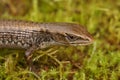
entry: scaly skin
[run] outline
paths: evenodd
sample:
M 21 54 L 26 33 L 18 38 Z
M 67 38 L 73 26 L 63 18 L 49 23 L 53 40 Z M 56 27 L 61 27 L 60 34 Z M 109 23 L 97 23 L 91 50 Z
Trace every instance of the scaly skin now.
M 29 59 L 30 54 L 34 52 L 36 50 L 42 48 L 47 47 L 51 45 L 71 45 L 75 46 L 80 45 L 87 45 L 92 43 L 93 42 L 93 38 L 92 37 L 84 27 L 78 24 L 70 23 L 57 23 L 59 22 L 51 23 L 44 23 L 30 22 L 24 21 L 6 20 L 0 20 L 0 47 L 5 48 L 19 48 L 26 49 L 25 56 L 26 54 L 27 59 Z

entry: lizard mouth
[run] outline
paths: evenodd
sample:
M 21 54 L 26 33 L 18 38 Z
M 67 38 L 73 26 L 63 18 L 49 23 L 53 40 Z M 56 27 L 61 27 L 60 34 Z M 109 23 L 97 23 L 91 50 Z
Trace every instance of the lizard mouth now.
M 88 38 L 86 39 L 73 41 L 70 42 L 71 45 L 86 45 L 94 43 L 93 42 L 93 38 Z
M 76 46 L 85 45 L 92 44 L 92 42 L 88 40 L 82 40 L 78 41 L 74 41 L 65 43 L 67 42 L 63 43 L 65 42 L 57 42 L 57 44 L 66 45 L 71 45 Z
M 70 42 L 71 45 L 76 45 L 74 46 L 81 45 L 85 45 L 92 44 L 88 41 L 82 41 L 80 42 Z

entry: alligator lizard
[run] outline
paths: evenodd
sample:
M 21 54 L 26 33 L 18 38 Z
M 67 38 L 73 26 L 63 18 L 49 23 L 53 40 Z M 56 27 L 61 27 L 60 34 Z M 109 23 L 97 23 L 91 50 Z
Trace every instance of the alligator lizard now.
M 75 46 L 80 45 L 87 45 L 92 43 L 93 42 L 93 38 L 92 37 L 85 28 L 78 24 L 70 23 L 61 23 L 57 22 L 53 23 L 43 23 L 31 22 L 25 21 L 7 20 L 0 20 L 0 47 L 5 48 L 22 48 L 26 50 L 25 54 L 27 58 L 28 56 L 36 50 L 42 48 L 46 47 L 50 45 L 71 45 Z

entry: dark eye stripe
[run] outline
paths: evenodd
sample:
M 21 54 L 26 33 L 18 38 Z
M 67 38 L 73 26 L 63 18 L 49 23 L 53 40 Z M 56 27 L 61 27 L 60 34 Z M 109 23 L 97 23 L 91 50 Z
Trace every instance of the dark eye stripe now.
M 75 36 L 76 35 L 66 33 L 66 38 L 70 41 L 79 41 L 77 40 L 82 41 L 86 40 L 84 41 L 90 41 L 87 39 L 85 39 L 81 37 Z
M 66 32 L 66 36 L 70 41 L 74 41 L 79 39 L 79 37 L 75 36 L 76 35 L 68 34 Z

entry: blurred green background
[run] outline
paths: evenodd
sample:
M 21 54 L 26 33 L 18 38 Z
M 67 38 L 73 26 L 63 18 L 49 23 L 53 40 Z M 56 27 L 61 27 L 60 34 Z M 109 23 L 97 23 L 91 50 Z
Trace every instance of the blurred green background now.
M 0 0 L 0 19 L 1 19 L 24 20 L 38 22 L 72 22 L 81 24 L 85 26 L 86 26 L 87 30 L 92 34 L 94 38 L 94 42 L 92 45 L 84 46 L 73 47 L 73 46 L 68 47 L 60 46 L 53 46 L 47 49 L 40 50 L 33 54 L 33 61 L 35 65 L 39 68 L 39 74 L 37 75 L 32 72 L 30 72 L 24 58 L 24 51 L 17 50 L 1 49 L 0 52 L 0 80 L 38 80 L 36 79 L 45 80 L 60 80 L 58 79 L 65 80 L 120 80 L 120 0 Z

